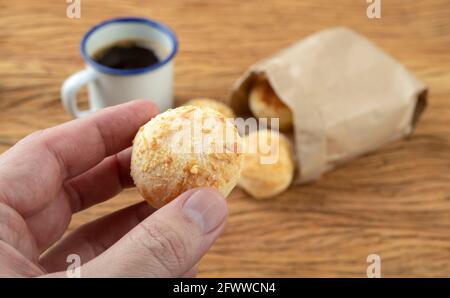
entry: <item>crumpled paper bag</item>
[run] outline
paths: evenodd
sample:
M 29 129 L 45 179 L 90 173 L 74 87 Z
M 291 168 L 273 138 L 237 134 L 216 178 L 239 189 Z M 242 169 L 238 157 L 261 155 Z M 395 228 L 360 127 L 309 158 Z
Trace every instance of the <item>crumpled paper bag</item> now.
M 323 173 L 350 159 L 374 150 L 387 143 L 407 136 L 411 133 L 426 105 L 427 91 L 426 86 L 412 75 L 407 69 L 364 37 L 347 28 L 338 27 L 316 33 L 300 41 L 268 58 L 253 65 L 234 84 L 231 95 L 230 104 L 238 115 L 249 115 L 248 94 L 254 79 L 261 74 L 265 74 L 270 84 L 280 99 L 292 110 L 294 118 L 293 140 L 295 148 L 298 175 L 293 183 L 304 183 L 320 178 Z

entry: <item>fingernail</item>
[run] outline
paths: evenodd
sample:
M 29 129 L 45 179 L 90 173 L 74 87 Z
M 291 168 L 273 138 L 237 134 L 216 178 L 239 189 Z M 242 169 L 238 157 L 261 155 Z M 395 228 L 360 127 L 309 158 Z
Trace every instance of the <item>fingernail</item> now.
M 198 189 L 191 195 L 183 205 L 183 209 L 188 218 L 190 219 L 198 225 L 204 234 L 208 233 L 216 228 L 225 220 L 227 213 L 226 203 L 223 197 L 216 191 L 209 189 Z

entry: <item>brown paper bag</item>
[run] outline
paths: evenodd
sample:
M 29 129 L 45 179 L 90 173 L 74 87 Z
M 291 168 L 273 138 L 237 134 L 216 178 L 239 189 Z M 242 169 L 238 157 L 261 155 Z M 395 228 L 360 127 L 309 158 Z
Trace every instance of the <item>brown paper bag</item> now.
M 237 114 L 242 116 L 248 114 L 248 95 L 252 82 L 258 74 L 265 74 L 270 84 L 280 99 L 292 110 L 294 118 L 294 129 L 293 133 L 298 171 L 295 183 L 302 183 L 317 179 L 325 172 L 344 162 L 357 156 L 374 150 L 387 143 L 409 135 L 425 107 L 427 94 L 425 85 L 414 77 L 407 69 L 364 37 L 346 28 L 337 27 L 314 34 L 298 42 L 269 58 L 255 64 L 234 84 L 231 96 L 231 105 Z

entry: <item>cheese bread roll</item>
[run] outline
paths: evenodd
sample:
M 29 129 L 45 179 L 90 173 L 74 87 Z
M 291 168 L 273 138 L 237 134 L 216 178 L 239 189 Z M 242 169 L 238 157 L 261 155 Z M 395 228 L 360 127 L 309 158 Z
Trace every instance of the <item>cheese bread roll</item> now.
M 210 108 L 202 108 L 191 106 L 184 106 L 169 110 L 157 116 L 141 127 L 134 140 L 131 161 L 131 175 L 141 195 L 155 208 L 159 208 L 166 204 L 188 189 L 204 186 L 214 187 L 226 197 L 235 186 L 239 178 L 243 161 L 242 142 L 236 128 L 231 121 L 226 120 L 224 115 Z

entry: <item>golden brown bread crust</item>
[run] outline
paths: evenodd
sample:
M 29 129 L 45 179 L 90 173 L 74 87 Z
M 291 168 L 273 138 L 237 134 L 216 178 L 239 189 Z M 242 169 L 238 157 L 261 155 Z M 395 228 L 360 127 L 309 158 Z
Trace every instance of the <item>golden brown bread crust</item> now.
M 213 99 L 207 98 L 194 98 L 185 103 L 184 105 L 189 105 L 198 107 L 202 108 L 204 107 L 208 107 L 213 109 L 221 113 L 227 118 L 235 118 L 235 115 L 232 109 L 224 103 L 221 102 Z
M 134 140 L 131 161 L 131 174 L 138 189 L 144 198 L 155 208 L 159 208 L 166 204 L 188 189 L 203 186 L 208 186 L 216 188 L 225 196 L 229 194 L 236 184 L 240 174 L 243 158 L 241 147 L 241 140 L 234 125 L 221 114 L 209 108 L 200 108 L 192 106 L 184 106 L 171 110 L 169 110 L 157 116 L 141 127 Z M 233 139 L 226 139 L 220 133 L 219 129 L 224 129 L 233 136 Z M 195 125 L 200 125 L 201 133 L 192 133 Z
M 241 174 L 238 185 L 253 197 L 259 199 L 263 199 L 272 197 L 282 192 L 288 188 L 292 181 L 294 173 L 293 148 L 289 140 L 282 134 L 276 131 L 266 130 L 259 130 L 251 133 L 243 138 L 245 153 L 243 168 Z M 269 147 L 278 157 L 275 163 L 269 164 L 263 164 L 261 157 L 270 155 Z
M 255 79 L 250 90 L 249 97 L 249 108 L 256 118 L 269 118 L 268 123 L 270 127 L 270 118 L 279 118 L 279 129 L 283 131 L 291 129 L 293 125 L 293 116 L 290 108 L 281 101 L 275 93 L 268 81 L 263 75 Z

